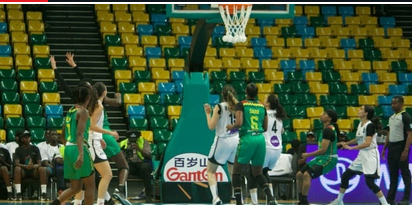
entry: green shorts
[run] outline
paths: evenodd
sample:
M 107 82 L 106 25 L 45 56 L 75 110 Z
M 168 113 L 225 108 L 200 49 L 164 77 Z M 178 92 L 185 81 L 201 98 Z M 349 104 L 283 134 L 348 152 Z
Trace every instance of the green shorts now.
M 70 145 L 65 147 L 64 171 L 64 178 L 67 179 L 79 179 L 84 178 L 89 176 L 93 173 L 94 169 L 94 167 L 92 159 L 89 151 L 87 147 L 88 146 L 83 146 L 83 151 L 84 155 L 83 160 L 83 165 L 78 169 L 75 168 L 74 165 L 79 155 L 77 145 Z
M 338 161 L 338 159 L 337 157 L 323 156 L 320 156 L 316 157 L 308 162 L 308 166 L 312 168 L 312 166 L 317 165 L 318 165 L 323 167 L 322 171 L 322 175 L 329 173 L 331 170 L 335 169 Z
M 105 154 L 106 154 L 108 159 L 109 159 L 114 156 L 120 153 L 121 151 L 120 147 L 117 142 L 113 136 L 107 134 L 103 134 L 102 136 L 104 141 L 106 142 L 106 147 L 104 150 Z M 105 126 L 102 128 L 105 129 L 110 130 L 110 128 Z
M 241 164 L 247 164 L 251 163 L 252 166 L 263 166 L 264 164 L 265 157 L 266 153 L 266 143 L 263 134 L 259 133 L 259 134 L 248 133 L 240 137 L 239 145 L 238 146 L 236 155 L 237 157 L 237 162 Z

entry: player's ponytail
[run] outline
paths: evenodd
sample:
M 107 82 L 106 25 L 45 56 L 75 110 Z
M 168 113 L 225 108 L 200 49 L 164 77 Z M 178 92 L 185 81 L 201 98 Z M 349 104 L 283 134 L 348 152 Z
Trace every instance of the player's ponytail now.
M 287 117 L 286 111 L 285 110 L 280 104 L 278 97 L 274 94 L 270 94 L 267 98 L 267 102 L 269 103 L 269 109 L 272 110 L 276 110 L 276 118 L 281 119 L 281 120 Z
M 228 103 L 229 110 L 232 112 L 235 112 L 235 108 L 238 101 L 236 97 L 237 94 L 233 87 L 230 85 L 225 85 L 223 89 L 222 90 L 222 97 L 223 101 Z

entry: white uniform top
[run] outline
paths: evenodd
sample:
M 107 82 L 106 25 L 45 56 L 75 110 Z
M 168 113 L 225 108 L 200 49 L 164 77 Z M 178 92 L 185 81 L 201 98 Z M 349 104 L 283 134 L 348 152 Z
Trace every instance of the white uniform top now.
M 282 135 L 283 121 L 277 118 L 276 117 L 276 110 L 267 110 L 268 123 L 267 126 L 267 131 L 263 133 L 265 137 L 266 143 L 266 148 L 269 149 L 282 149 Z
M 13 160 L 13 154 L 14 154 L 17 147 L 19 147 L 18 143 L 14 141 L 6 143 L 6 146 L 10 154 L 11 159 Z
M 102 137 L 102 133 L 97 132 L 89 130 L 89 145 L 91 140 L 98 140 L 103 139 Z M 101 112 L 96 125 L 101 128 L 103 128 L 104 116 L 104 110 L 101 111 L 103 112 Z
M 238 130 L 236 130 L 228 131 L 226 127 L 227 125 L 232 124 L 235 122 L 235 116 L 230 111 L 227 102 L 223 102 L 218 104 L 219 108 L 220 106 L 220 117 L 216 127 L 216 136 L 222 138 L 237 136 L 238 136 L 239 133 Z
M 361 124 L 363 123 L 359 123 L 356 134 L 356 137 L 358 145 L 359 145 L 365 142 L 366 140 L 366 130 L 368 125 L 372 123 L 373 122 L 369 121 L 362 126 Z M 374 133 L 373 137 L 372 135 L 372 140 L 370 146 L 366 148 L 362 149 L 363 150 L 372 149 L 377 147 L 376 135 L 378 134 Z

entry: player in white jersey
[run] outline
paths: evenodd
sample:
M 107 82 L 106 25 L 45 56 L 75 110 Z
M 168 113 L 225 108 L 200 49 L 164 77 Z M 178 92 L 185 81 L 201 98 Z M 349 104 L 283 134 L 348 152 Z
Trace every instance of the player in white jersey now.
M 98 188 L 97 205 L 103 205 L 105 201 L 110 199 L 110 195 L 108 193 L 106 194 L 109 184 L 112 178 L 112 171 L 108 161 L 106 155 L 103 150 L 105 147 L 105 143 L 102 137 L 102 133 L 111 135 L 117 139 L 120 137 L 116 131 L 110 131 L 103 128 L 103 124 L 104 118 L 102 101 L 105 97 L 107 93 L 106 87 L 103 83 L 99 82 L 93 85 L 93 90 L 94 92 L 89 103 L 88 108 L 90 115 L 89 145 L 89 149 L 94 162 L 94 166 L 101 176 L 101 179 Z M 75 205 L 79 203 L 81 204 L 82 198 L 82 192 L 76 195 Z
M 263 133 L 265 137 L 266 145 L 266 150 L 265 161 L 263 167 L 263 174 L 266 178 L 269 183 L 269 186 L 272 194 L 274 197 L 271 181 L 269 177 L 268 172 L 274 168 L 281 154 L 282 150 L 282 133 L 284 132 L 283 125 L 283 120 L 287 115 L 283 107 L 280 105 L 279 100 L 275 94 L 271 94 L 267 96 L 264 104 L 267 111 L 268 122 L 267 127 L 267 131 Z M 249 188 L 252 204 L 258 204 L 257 189 L 257 183 L 253 176 L 248 177 Z
M 358 126 L 356 133 L 356 138 L 348 142 L 341 142 L 343 148 L 350 150 L 359 150 L 359 154 L 346 171 L 342 175 L 340 188 L 338 196 L 330 205 L 343 205 L 343 199 L 345 192 L 348 187 L 350 178 L 357 174 L 364 174 L 366 183 L 367 185 L 379 199 L 380 203 L 383 205 L 388 205 L 388 204 L 380 188 L 375 184 L 374 180 L 380 177 L 380 156 L 377 147 L 376 137 L 378 132 L 383 128 L 379 118 L 373 118 L 374 114 L 374 107 L 365 105 L 358 110 L 358 116 L 361 121 Z M 357 146 L 348 146 L 351 144 L 357 143 Z
M 236 151 L 239 141 L 239 134 L 237 130 L 227 130 L 226 126 L 234 123 L 235 113 L 235 107 L 238 102 L 236 98 L 236 93 L 231 85 L 226 85 L 222 90 L 221 96 L 223 102 L 216 105 L 213 111 L 213 115 L 211 117 L 211 109 L 210 105 L 206 103 L 204 106 L 205 113 L 207 118 L 207 123 L 210 130 L 216 130 L 215 138 L 209 153 L 207 167 L 207 174 L 209 186 L 212 194 L 213 199 L 212 204 L 223 204 L 218 195 L 217 184 L 215 174 L 218 167 L 223 166 L 228 162 L 228 169 L 230 176 L 232 175 L 234 159 L 235 159 Z

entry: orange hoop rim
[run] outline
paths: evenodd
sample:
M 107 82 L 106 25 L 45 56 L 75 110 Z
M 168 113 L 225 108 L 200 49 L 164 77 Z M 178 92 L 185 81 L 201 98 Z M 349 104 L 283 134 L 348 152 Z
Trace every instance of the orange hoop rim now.
M 252 4 L 218 4 L 219 7 L 223 7 L 223 9 L 226 9 L 226 6 L 228 6 L 228 10 L 229 14 L 233 15 L 231 14 L 233 14 L 234 8 L 237 8 L 238 10 L 242 8 L 242 6 L 246 6 L 244 7 L 246 8 L 250 6 L 252 6 Z

